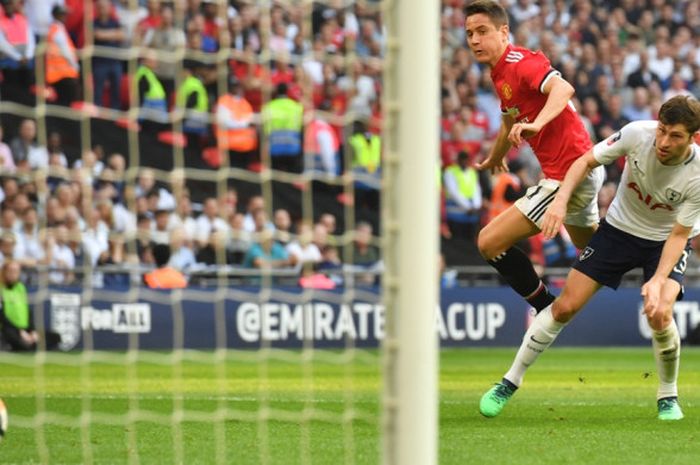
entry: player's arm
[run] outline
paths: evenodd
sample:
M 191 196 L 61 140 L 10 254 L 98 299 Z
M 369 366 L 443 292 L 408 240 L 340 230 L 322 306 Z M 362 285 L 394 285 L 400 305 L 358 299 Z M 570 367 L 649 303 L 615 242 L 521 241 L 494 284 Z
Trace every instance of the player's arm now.
M 555 118 L 564 110 L 575 93 L 575 89 L 564 79 L 557 75 L 546 81 L 542 92 L 548 96 L 544 106 L 533 122 L 527 123 L 518 123 L 514 124 L 509 133 L 508 139 L 513 144 L 517 146 L 522 142 L 523 135 L 530 136 L 539 132 L 544 126 Z
M 661 257 L 657 266 L 655 273 L 650 280 L 645 283 L 642 288 L 641 294 L 644 298 L 644 310 L 648 318 L 653 318 L 657 311 L 662 311 L 661 298 L 661 290 L 668 278 L 668 277 L 680 258 L 685 248 L 689 236 L 692 230 L 692 226 L 690 227 L 676 223 L 664 244 Z
M 592 149 L 577 159 L 568 169 L 564 179 L 561 183 L 558 191 L 554 199 L 544 214 L 542 226 L 542 232 L 546 240 L 556 236 L 560 229 L 565 217 L 568 203 L 574 190 L 588 175 L 592 169 L 600 166 L 600 162 L 595 158 Z
M 514 118 L 507 114 L 502 114 L 502 123 L 496 138 L 486 159 L 474 165 L 479 170 L 490 169 L 492 173 L 504 172 L 508 171 L 507 165 L 503 159 L 512 146 L 511 142 L 508 140 L 508 136 L 515 122 Z

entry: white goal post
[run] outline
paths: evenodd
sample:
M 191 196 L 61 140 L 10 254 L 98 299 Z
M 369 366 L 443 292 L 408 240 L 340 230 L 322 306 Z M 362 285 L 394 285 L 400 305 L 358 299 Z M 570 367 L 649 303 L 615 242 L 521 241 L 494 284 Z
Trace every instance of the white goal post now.
M 437 165 L 439 106 L 439 2 L 416 0 L 397 0 L 384 2 L 384 13 L 388 34 L 384 76 L 385 90 L 383 104 L 385 126 L 383 135 L 385 160 L 382 234 L 385 268 L 383 280 L 383 298 L 387 313 L 386 338 L 384 342 L 383 465 L 437 464 L 438 384 L 438 343 L 435 327 L 435 311 L 438 301 L 438 204 Z

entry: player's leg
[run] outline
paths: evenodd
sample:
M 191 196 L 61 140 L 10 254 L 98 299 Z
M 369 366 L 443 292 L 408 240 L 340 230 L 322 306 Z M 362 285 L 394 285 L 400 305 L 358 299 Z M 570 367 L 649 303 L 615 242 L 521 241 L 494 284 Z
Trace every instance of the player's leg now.
M 528 256 L 514 244 L 523 239 L 538 233 L 540 229 L 529 219 L 522 212 L 515 204 L 499 215 L 482 229 L 479 234 L 477 243 L 481 254 L 496 270 L 507 283 L 531 305 L 538 311 L 550 304 L 554 299 L 536 272 Z
M 659 385 L 657 391 L 657 397 L 658 419 L 663 420 L 680 420 L 684 416 L 678 401 L 678 393 L 677 382 L 679 369 L 681 342 L 680 337 L 673 315 L 673 304 L 682 297 L 682 281 L 686 266 L 688 257 L 691 252 L 690 246 L 688 246 L 672 271 L 661 292 L 661 306 L 662 312 L 658 312 L 653 318 L 647 318 L 652 331 L 652 346 L 656 362 L 659 379 Z
M 577 249 L 583 249 L 590 241 L 590 240 L 597 229 L 598 225 L 596 224 L 589 226 L 579 226 L 568 224 L 564 224 L 565 227 L 570 237 L 572 242 Z
M 657 398 L 658 418 L 662 420 L 678 420 L 683 418 L 683 414 L 678 402 L 678 394 L 677 381 L 679 369 L 680 353 L 680 338 L 677 327 L 673 318 L 673 305 L 682 287 L 677 281 L 669 279 L 662 289 L 661 297 L 664 311 L 656 318 L 648 320 L 652 330 L 652 346 L 659 378 L 659 385 L 657 391 Z
M 567 207 L 567 214 L 564 223 L 574 245 L 579 249 L 583 249 L 589 242 L 598 227 L 599 213 L 597 202 L 597 194 L 603 184 L 605 177 L 604 167 L 600 166 L 590 171 L 588 175 L 579 185 L 573 193 Z
M 498 415 L 515 391 L 521 384 L 526 371 L 553 342 L 565 326 L 601 287 L 599 283 L 579 271 L 572 269 L 567 278 L 562 294 L 553 303 L 538 314 L 526 332 L 520 347 L 510 368 L 506 373 L 501 381 L 483 395 L 480 404 L 480 411 L 484 416 L 491 417 Z

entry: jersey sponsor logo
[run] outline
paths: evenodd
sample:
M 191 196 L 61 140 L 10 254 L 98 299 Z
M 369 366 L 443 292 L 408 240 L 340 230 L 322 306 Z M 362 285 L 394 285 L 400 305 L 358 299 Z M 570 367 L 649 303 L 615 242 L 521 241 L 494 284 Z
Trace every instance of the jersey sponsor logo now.
M 582 252 L 580 254 L 578 258 L 579 261 L 583 261 L 592 256 L 595 251 L 594 249 L 588 246 L 586 246 Z
M 676 203 L 680 200 L 681 196 L 681 193 L 670 188 L 667 188 L 665 192 L 666 198 L 669 202 Z
M 664 209 L 670 211 L 674 211 L 674 208 L 670 205 L 662 203 L 653 203 L 651 195 L 643 192 L 641 188 L 634 182 L 627 183 L 627 187 L 633 190 L 637 195 L 638 199 L 644 203 L 649 206 L 652 211 L 656 209 Z M 668 196 L 668 190 L 667 193 Z
M 621 139 L 622 135 L 621 136 L 621 131 L 619 131 L 607 140 L 607 145 L 610 146 Z
M 502 95 L 503 95 L 506 100 L 510 100 L 512 97 L 513 93 L 512 89 L 508 83 L 504 83 L 501 88 Z

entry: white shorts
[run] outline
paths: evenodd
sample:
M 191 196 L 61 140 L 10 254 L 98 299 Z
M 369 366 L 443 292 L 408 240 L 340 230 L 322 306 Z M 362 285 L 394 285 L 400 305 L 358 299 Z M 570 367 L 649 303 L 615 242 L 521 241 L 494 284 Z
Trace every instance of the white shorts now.
M 568 204 L 567 214 L 564 220 L 564 224 L 584 227 L 599 223 L 599 215 L 597 201 L 597 195 L 605 180 L 605 171 L 603 166 L 599 166 L 592 170 L 573 192 Z M 529 188 L 524 196 L 515 202 L 515 206 L 531 221 L 541 230 L 542 220 L 547 208 L 553 200 L 559 188 L 560 181 L 549 179 L 543 179 L 536 185 Z

